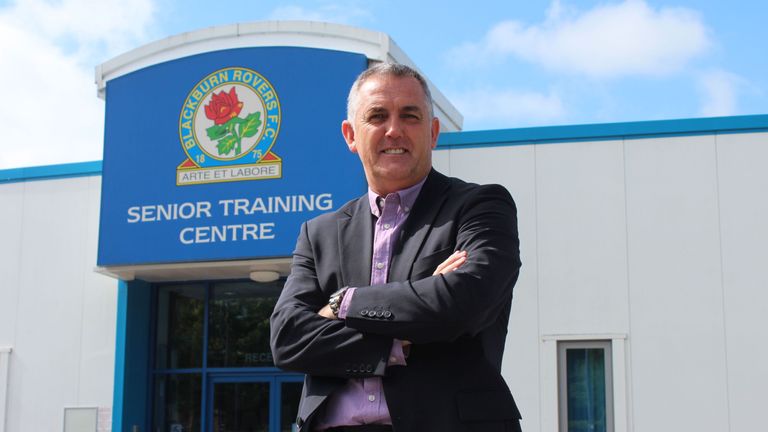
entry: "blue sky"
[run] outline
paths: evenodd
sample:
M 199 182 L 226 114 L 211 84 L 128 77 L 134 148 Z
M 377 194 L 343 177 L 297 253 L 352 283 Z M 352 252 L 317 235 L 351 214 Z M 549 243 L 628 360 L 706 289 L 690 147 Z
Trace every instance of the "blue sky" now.
M 0 110 L 0 169 L 102 159 L 103 102 L 96 97 L 93 68 L 108 59 L 139 46 L 174 34 L 222 24 L 280 19 L 298 19 L 335 22 L 388 33 L 465 116 L 464 130 L 511 128 L 546 125 L 599 123 L 768 113 L 768 25 L 768 2 L 751 0 L 728 2 L 709 0 L 554 0 L 450 2 L 426 1 L 357 1 L 133 0 L 0 0 L 0 77 L 4 94 Z

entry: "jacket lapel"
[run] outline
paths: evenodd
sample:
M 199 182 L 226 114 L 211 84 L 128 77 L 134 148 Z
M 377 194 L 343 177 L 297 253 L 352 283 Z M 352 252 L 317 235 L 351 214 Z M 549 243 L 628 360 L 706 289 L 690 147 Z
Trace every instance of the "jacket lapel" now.
M 450 184 L 448 178 L 433 169 L 430 173 L 419 194 L 394 246 L 388 281 L 401 281 L 409 279 L 412 267 L 433 225 L 434 220 L 439 213 L 443 204 L 448 197 L 447 190 Z
M 339 247 L 341 274 L 341 287 L 346 286 L 356 287 L 370 285 L 371 270 L 373 225 L 372 220 L 373 216 L 366 195 L 364 195 L 352 206 L 348 210 L 346 216 L 338 219 Z

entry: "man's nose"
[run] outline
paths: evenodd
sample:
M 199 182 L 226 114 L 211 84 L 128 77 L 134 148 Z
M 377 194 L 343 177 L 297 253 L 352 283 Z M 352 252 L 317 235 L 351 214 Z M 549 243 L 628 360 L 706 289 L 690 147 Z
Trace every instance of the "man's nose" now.
M 403 132 L 403 124 L 400 119 L 395 117 L 391 117 L 388 122 L 387 127 L 386 136 L 389 138 L 396 139 L 402 136 Z

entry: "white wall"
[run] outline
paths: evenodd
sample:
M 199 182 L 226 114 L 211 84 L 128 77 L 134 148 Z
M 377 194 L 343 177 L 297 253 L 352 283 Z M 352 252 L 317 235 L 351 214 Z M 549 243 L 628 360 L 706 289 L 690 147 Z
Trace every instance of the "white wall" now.
M 722 280 L 724 307 L 726 358 L 728 370 L 728 393 L 731 432 L 747 432 L 766 428 L 765 416 L 768 384 L 768 346 L 765 342 L 768 329 L 768 208 L 768 168 L 768 134 L 732 134 L 718 136 L 716 142 L 719 186 L 722 263 Z
M 614 339 L 622 351 L 613 355 L 624 363 L 613 368 L 624 376 L 615 377 L 616 431 L 752 431 L 764 426 L 765 390 L 768 386 L 768 346 L 763 342 L 768 324 L 768 171 L 768 133 L 754 133 L 616 140 L 441 150 L 436 152 L 433 165 L 444 173 L 479 183 L 500 183 L 508 188 L 517 202 L 523 266 L 515 295 L 503 370 L 523 413 L 524 430 L 556 431 L 556 351 L 547 344 L 558 339 L 589 338 Z
M 7 394 L 6 431 L 62 431 L 64 407 L 89 406 L 111 409 L 114 367 L 116 303 L 116 281 L 93 273 L 96 261 L 100 188 L 100 176 L 85 177 L 0 184 L 0 322 L 0 346 L 11 346 Z

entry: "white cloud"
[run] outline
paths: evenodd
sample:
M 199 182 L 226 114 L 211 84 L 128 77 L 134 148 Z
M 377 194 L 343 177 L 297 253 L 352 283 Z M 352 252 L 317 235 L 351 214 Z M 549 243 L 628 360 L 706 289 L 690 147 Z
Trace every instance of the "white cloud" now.
M 463 64 L 480 62 L 485 63 L 495 58 L 514 56 L 555 71 L 579 74 L 595 77 L 614 77 L 628 75 L 663 75 L 677 71 L 694 58 L 705 52 L 710 45 L 708 31 L 700 16 L 695 11 L 684 8 L 666 7 L 654 9 L 643 0 L 626 0 L 620 3 L 602 4 L 590 10 L 579 12 L 563 6 L 556 0 L 550 6 L 544 22 L 529 25 L 515 20 L 503 21 L 492 28 L 481 42 L 461 45 L 450 53 L 455 63 Z
M 699 78 L 698 83 L 699 92 L 701 96 L 700 116 L 728 116 L 737 114 L 737 97 L 740 87 L 744 84 L 744 80 L 740 77 L 734 74 L 720 70 L 713 70 L 702 74 Z
M 135 44 L 145 37 L 145 30 L 151 21 L 153 8 L 150 0 L 102 0 L 98 2 L 83 0 L 67 0 L 52 2 L 37 0 L 21 0 L 12 5 L 0 8 L 0 82 L 5 83 L 0 108 L 0 116 L 3 126 L 0 139 L 0 169 L 6 168 L 102 159 L 104 104 L 96 95 L 93 66 Z
M 553 91 L 542 93 L 505 89 L 480 89 L 463 92 L 448 94 L 449 98 L 465 116 L 465 129 L 476 129 L 486 127 L 497 127 L 501 125 L 505 127 L 514 127 L 548 124 L 564 117 L 565 111 L 560 96 Z
M 277 8 L 271 12 L 268 19 L 275 20 L 304 20 L 309 21 L 332 22 L 344 24 L 353 24 L 368 20 L 372 18 L 372 14 L 367 10 L 351 5 L 327 4 L 314 9 L 310 9 L 300 6 L 293 5 L 283 6 Z

